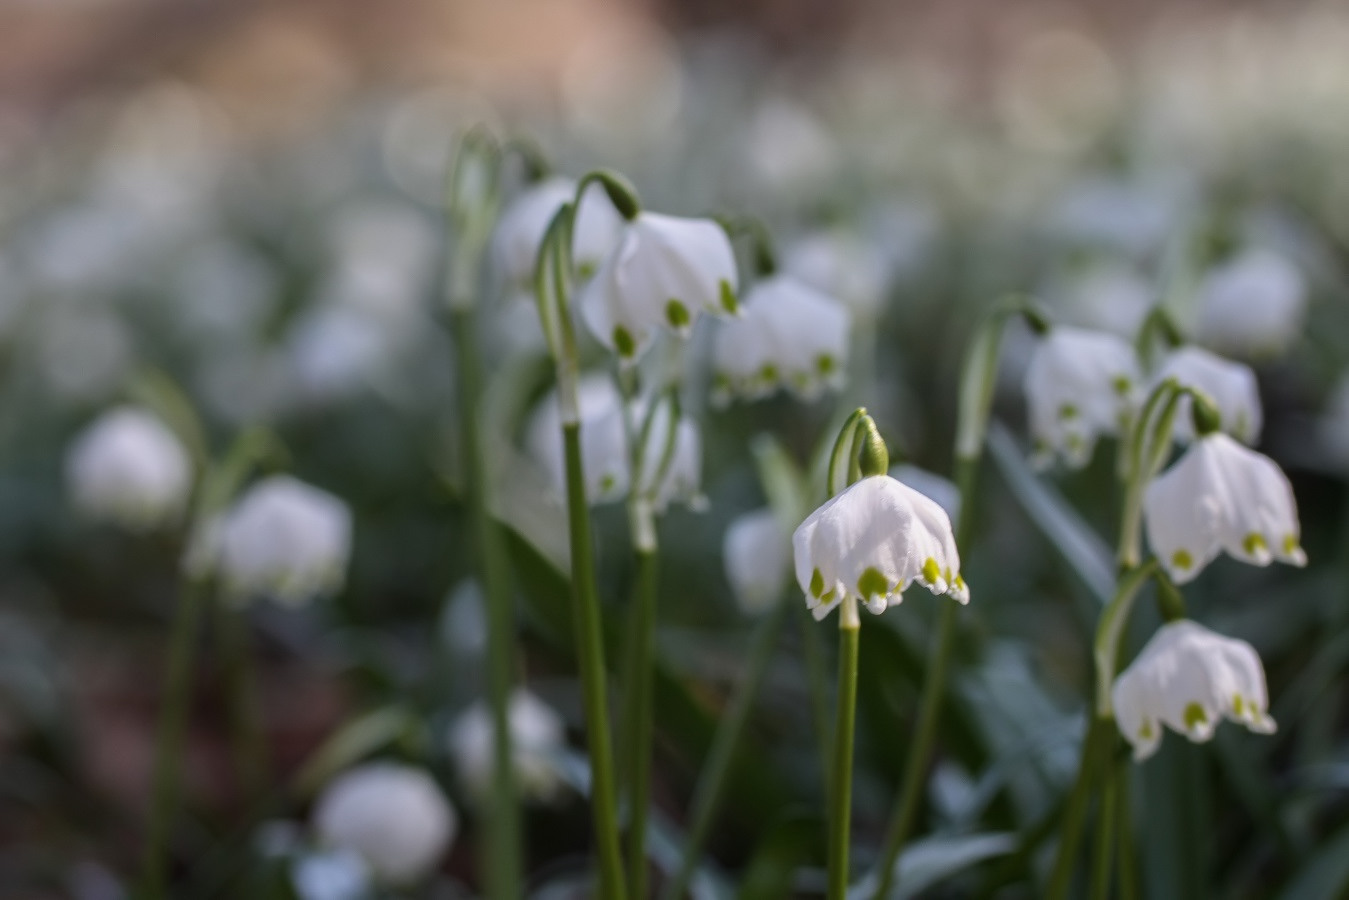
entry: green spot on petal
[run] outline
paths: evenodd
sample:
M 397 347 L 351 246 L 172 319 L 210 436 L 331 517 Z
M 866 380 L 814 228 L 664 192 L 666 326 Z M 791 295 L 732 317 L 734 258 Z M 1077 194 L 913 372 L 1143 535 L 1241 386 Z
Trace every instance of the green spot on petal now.
M 1155 734 L 1152 721 L 1145 719 L 1139 729 L 1139 737 L 1144 740 L 1151 740 Z
M 673 329 L 682 330 L 689 327 L 691 319 L 688 309 L 679 300 L 672 299 L 667 302 L 665 311 L 667 320 Z
M 1258 533 L 1252 532 L 1245 536 L 1243 540 L 1243 547 L 1247 554 L 1254 555 L 1259 551 L 1263 550 L 1267 551 L 1267 544 L 1263 536 Z
M 1074 404 L 1066 403 L 1060 407 L 1059 414 L 1059 418 L 1066 420 L 1076 419 L 1080 413 L 1078 409 Z
M 1182 570 L 1189 570 L 1193 565 L 1193 557 L 1187 550 L 1183 549 L 1176 550 L 1172 557 L 1172 564 L 1174 568 Z
M 766 383 L 773 383 L 777 381 L 779 377 L 779 372 L 776 366 L 771 363 L 767 363 L 760 369 L 760 376 Z
M 862 574 L 858 581 L 857 588 L 863 598 L 868 598 L 874 595 L 884 595 L 889 593 L 890 584 L 883 574 L 873 567 L 869 567 Z
M 922 568 L 922 573 L 924 580 L 930 584 L 938 580 L 942 574 L 939 566 L 937 562 L 934 558 L 930 557 L 924 561 Z
M 1295 555 L 1300 549 L 1300 543 L 1296 535 L 1288 534 L 1283 541 L 1283 551 L 1285 555 Z
M 577 265 L 577 274 L 578 280 L 584 281 L 590 279 L 596 270 L 596 265 L 592 262 L 584 262 Z
M 1243 715 L 1245 704 L 1241 695 L 1237 694 L 1233 696 L 1233 702 L 1232 706 L 1234 715 L 1239 716 Z
M 739 313 L 739 304 L 734 292 L 729 282 L 723 279 L 719 282 L 720 292 L 720 302 L 723 309 L 728 313 L 733 315 Z
M 1185 706 L 1183 713 L 1183 720 L 1187 729 L 1192 729 L 1199 725 L 1207 723 L 1207 715 L 1201 705 L 1196 702 L 1191 702 Z
M 631 333 L 627 329 L 622 326 L 616 326 L 613 333 L 613 341 L 616 351 L 621 357 L 630 358 L 635 355 L 636 347 L 635 341 Z
M 821 354 L 816 361 L 816 365 L 818 372 L 824 375 L 832 374 L 837 369 L 837 361 L 829 354 Z
M 810 594 L 817 599 L 820 599 L 824 591 L 824 583 L 821 571 L 817 568 L 814 568 L 809 586 Z
M 1125 376 L 1117 376 L 1112 380 L 1112 385 L 1116 393 L 1121 396 L 1128 394 L 1132 386 L 1131 380 Z

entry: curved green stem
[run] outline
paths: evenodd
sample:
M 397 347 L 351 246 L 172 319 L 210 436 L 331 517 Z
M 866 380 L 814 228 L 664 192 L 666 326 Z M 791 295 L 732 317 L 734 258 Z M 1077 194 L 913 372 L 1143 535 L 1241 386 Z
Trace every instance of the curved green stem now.
M 247 620 L 243 611 L 217 601 L 214 605 L 217 639 L 223 659 L 225 680 L 229 697 L 235 764 L 241 784 L 245 809 L 254 809 L 265 804 L 270 767 L 262 719 L 260 699 Z
M 1094 656 L 1096 671 L 1096 715 L 1104 717 L 1113 717 L 1111 694 L 1122 635 L 1138 591 L 1146 580 L 1156 572 L 1158 564 L 1155 558 L 1150 558 L 1146 562 L 1127 572 L 1121 580 L 1113 598 L 1103 611 L 1099 620 L 1094 645 Z
M 839 666 L 834 748 L 832 756 L 833 775 L 830 796 L 828 863 L 828 900 L 846 900 L 849 872 L 849 850 L 854 736 L 860 629 L 855 600 L 847 597 L 840 606 L 839 645 Z
M 190 577 L 182 583 L 170 639 L 164 686 L 164 703 L 158 722 L 152 790 L 152 797 L 142 884 L 144 896 L 151 899 L 165 897 L 169 837 L 179 801 L 179 782 L 189 699 L 192 691 L 196 640 L 208 591 L 207 580 Z

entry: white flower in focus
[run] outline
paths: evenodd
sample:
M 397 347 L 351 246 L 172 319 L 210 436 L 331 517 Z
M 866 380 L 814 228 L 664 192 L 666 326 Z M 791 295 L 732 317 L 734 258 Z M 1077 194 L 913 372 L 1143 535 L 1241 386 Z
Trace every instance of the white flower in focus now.
M 1199 347 L 1185 346 L 1172 352 L 1163 361 L 1153 379 L 1155 385 L 1172 377 L 1183 386 L 1198 389 L 1210 398 L 1219 415 L 1221 429 L 1249 446 L 1257 442 L 1262 425 L 1262 409 L 1255 375 L 1249 366 L 1224 359 Z M 1185 444 L 1193 440 L 1194 435 L 1189 396 L 1181 396 L 1174 428 L 1174 437 Z
M 1271 250 L 1256 247 L 1210 270 L 1198 289 L 1198 310 L 1195 334 L 1196 341 L 1222 351 L 1244 356 L 1278 354 L 1290 347 L 1301 331 L 1307 303 L 1307 287 L 1301 272 L 1285 257 Z
M 287 605 L 296 605 L 316 596 L 333 593 L 343 585 L 353 536 L 351 510 L 338 497 L 286 475 L 275 475 L 252 485 L 230 509 L 216 519 L 196 538 L 187 563 L 189 570 L 200 573 L 211 567 L 217 571 L 229 592 L 239 600 L 266 594 Z
M 742 305 L 743 315 L 726 323 L 717 334 L 714 369 L 715 375 L 714 402 L 725 404 L 735 394 L 752 400 L 769 395 L 782 385 L 804 399 L 815 400 L 826 388 L 839 389 L 844 382 L 851 317 L 847 307 L 790 276 L 774 275 L 754 285 Z
M 959 489 L 951 480 L 911 464 L 898 464 L 890 469 L 889 473 L 891 477 L 935 501 L 943 508 L 952 521 L 956 520 L 959 514 L 961 503 Z
M 188 454 L 175 435 L 153 414 L 135 407 L 119 407 L 104 413 L 75 440 L 66 457 L 66 476 L 74 507 L 91 517 L 109 520 L 135 530 L 146 530 L 176 520 L 183 512 L 192 487 L 192 467 Z
M 578 385 L 581 452 L 586 482 L 587 499 L 592 504 L 610 502 L 626 495 L 630 479 L 630 465 L 620 393 L 608 375 L 590 374 L 582 377 Z M 529 454 L 544 470 L 559 497 L 565 496 L 566 484 L 562 426 L 555 390 L 536 407 L 526 431 L 525 442 Z
M 743 613 L 757 615 L 772 607 L 782 596 L 790 569 L 790 538 L 772 510 L 766 508 L 738 516 L 729 526 L 723 539 L 723 558 L 727 578 Z
M 970 596 L 960 572 L 960 561 L 948 515 L 935 501 L 883 474 L 860 479 L 818 508 L 795 530 L 793 541 L 796 578 L 816 619 L 822 619 L 846 597 L 862 601 L 873 614 L 902 601 L 901 592 L 914 580 L 935 594 L 946 594 L 965 604 Z
M 1087 464 L 1099 436 L 1117 434 L 1137 403 L 1141 374 L 1135 351 L 1129 343 L 1113 335 L 1069 327 L 1055 327 L 1038 343 L 1027 369 L 1024 384 L 1034 448 L 1033 463 L 1045 467 L 1058 455 L 1074 468 Z
M 565 725 L 560 716 L 548 705 L 528 690 L 517 688 L 511 694 L 507 711 L 514 769 L 524 796 L 543 801 L 551 799 L 563 784 L 554 759 L 565 743 Z M 464 785 L 479 801 L 490 800 L 493 783 L 495 739 L 491 713 L 485 702 L 478 701 L 461 714 L 452 725 L 449 735 L 449 749 Z
M 549 177 L 531 185 L 514 198 L 502 213 L 494 240 L 494 252 L 508 285 L 526 293 L 531 292 L 539 248 L 553 218 L 563 205 L 574 200 L 576 181 L 560 177 Z M 573 255 L 577 270 L 583 280 L 593 274 L 617 241 L 623 221 L 606 196 L 601 184 L 593 183 L 588 186 L 576 213 L 573 228 Z
M 1143 506 L 1148 540 L 1152 550 L 1177 584 L 1188 582 L 1223 551 L 1244 562 L 1264 567 L 1275 559 L 1297 566 L 1305 566 L 1307 557 L 1300 545 L 1300 528 L 1292 488 L 1285 474 L 1273 460 L 1245 447 L 1221 431 L 1197 437 L 1178 462 L 1152 482 L 1146 489 Z
M 320 840 L 326 846 L 354 851 L 368 864 L 378 882 L 390 885 L 407 885 L 417 882 L 432 871 L 452 842 L 458 829 L 457 815 L 432 777 L 422 769 L 388 762 L 372 762 L 353 768 L 332 781 L 317 800 L 312 822 Z
M 647 347 L 656 329 L 665 325 L 681 336 L 687 336 L 699 311 L 734 314 L 738 311 L 736 262 L 730 242 L 722 227 L 712 220 L 675 217 L 642 211 L 624 225 L 619 242 L 601 264 L 594 278 L 585 287 L 579 300 L 582 318 L 599 342 L 630 363 Z
M 1267 713 L 1268 700 L 1264 672 L 1258 655 L 1249 643 L 1217 634 L 1193 621 L 1181 619 L 1161 626 L 1132 663 L 1117 677 L 1111 694 L 1119 731 L 1133 746 L 1135 760 L 1141 761 L 1151 756 L 1160 744 L 1163 724 L 1194 742 L 1209 741 L 1222 717 L 1245 725 L 1253 732 L 1266 734 L 1275 732 L 1275 722 Z

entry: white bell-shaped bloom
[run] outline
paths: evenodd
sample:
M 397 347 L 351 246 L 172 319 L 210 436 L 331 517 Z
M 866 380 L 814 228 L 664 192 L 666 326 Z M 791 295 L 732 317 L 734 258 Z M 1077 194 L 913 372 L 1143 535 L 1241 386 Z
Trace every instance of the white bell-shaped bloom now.
M 1262 425 L 1262 409 L 1255 375 L 1249 366 L 1225 359 L 1199 347 L 1187 346 L 1173 351 L 1162 362 L 1154 378 L 1154 385 L 1172 377 L 1183 386 L 1198 389 L 1210 398 L 1219 416 L 1221 430 L 1249 445 L 1258 441 Z M 1194 437 L 1189 396 L 1181 396 L 1173 434 L 1177 440 L 1188 444 Z
M 212 568 L 220 575 L 228 592 L 238 600 L 265 594 L 291 606 L 320 595 L 338 591 L 344 582 L 352 538 L 352 516 L 347 504 L 331 494 L 283 474 L 266 478 L 249 488 L 235 504 L 206 527 L 194 540 L 195 545 L 189 552 L 188 569 L 200 573 Z
M 66 475 L 74 507 L 91 517 L 109 520 L 136 530 L 149 529 L 175 520 L 183 513 L 192 485 L 192 467 L 189 456 L 177 437 L 152 413 L 135 407 L 119 407 L 104 413 L 75 440 L 66 457 Z
M 1251 731 L 1265 734 L 1275 732 L 1275 722 L 1267 713 L 1268 699 L 1264 672 L 1257 652 L 1245 641 L 1224 637 L 1193 621 L 1181 619 L 1161 626 L 1132 663 L 1117 678 L 1112 689 L 1112 702 L 1120 731 L 1133 747 L 1135 760 L 1150 758 L 1160 744 L 1163 724 L 1194 742 L 1209 741 L 1222 717 L 1246 725 Z
M 911 464 L 902 463 L 891 467 L 889 472 L 890 476 L 937 502 L 946 512 L 953 522 L 958 518 L 961 505 L 960 489 L 951 480 Z
M 455 838 L 458 826 L 456 813 L 433 778 L 421 768 L 387 762 L 374 762 L 358 766 L 342 774 L 325 787 L 316 804 L 312 820 L 320 842 L 329 847 L 353 851 L 361 856 L 380 883 L 405 886 L 419 881 L 433 870 Z
M 826 388 L 838 389 L 844 383 L 851 315 L 845 305 L 787 275 L 774 275 L 759 282 L 749 291 L 742 306 L 743 316 L 726 323 L 717 333 L 713 402 L 726 403 L 734 394 L 751 400 L 769 395 L 782 385 L 807 401 L 817 398 Z
M 601 374 L 588 374 L 579 379 L 578 390 L 581 453 L 588 501 L 593 504 L 615 501 L 626 495 L 630 479 L 630 459 L 627 449 L 621 394 L 610 376 Z M 525 442 L 528 453 L 544 470 L 559 497 L 566 496 L 565 461 L 561 419 L 556 392 L 552 392 L 536 407 L 526 431 Z
M 1303 275 L 1289 259 L 1269 249 L 1255 247 L 1210 270 L 1199 287 L 1195 337 L 1198 342 L 1222 351 L 1242 356 L 1279 354 L 1299 336 L 1306 312 L 1307 288 Z
M 585 287 L 579 300 L 582 317 L 595 338 L 625 361 L 633 361 L 648 346 L 655 330 L 663 325 L 686 337 L 699 312 L 735 314 L 738 310 L 736 265 L 733 250 L 725 231 L 715 221 L 641 212 L 625 224 L 618 244 L 605 258 L 593 279 Z
M 574 198 L 577 186 L 575 180 L 554 176 L 540 180 L 522 191 L 503 211 L 494 240 L 494 251 L 504 277 L 510 287 L 531 292 L 538 252 L 547 230 L 558 210 Z M 573 224 L 573 254 L 578 273 L 584 278 L 594 273 L 617 241 L 623 221 L 598 183 L 591 183 L 583 196 Z
M 507 710 L 513 763 L 518 782 L 525 797 L 546 801 L 555 795 L 562 782 L 557 766 L 558 753 L 565 744 L 565 724 L 555 710 L 527 689 L 517 688 L 511 694 Z M 452 725 L 449 734 L 449 749 L 459 775 L 468 791 L 479 801 L 490 800 L 492 790 L 495 756 L 495 735 L 490 708 L 479 700 L 462 713 Z
M 1137 404 L 1141 374 L 1135 351 L 1129 343 L 1114 335 L 1069 327 L 1056 327 L 1038 343 L 1027 369 L 1024 384 L 1034 448 L 1034 463 L 1046 466 L 1059 455 L 1072 467 L 1082 467 L 1090 458 L 1100 435 L 1116 435 Z
M 727 579 L 742 611 L 749 615 L 757 615 L 774 606 L 782 596 L 791 567 L 789 536 L 774 512 L 766 508 L 738 516 L 729 526 L 723 539 L 723 557 Z
M 902 601 L 901 592 L 915 580 L 935 594 L 946 594 L 965 604 L 970 596 L 960 572 L 960 562 L 949 518 L 938 503 L 885 474 L 861 478 L 817 509 L 795 530 L 793 541 L 796 578 L 816 619 L 821 619 L 844 599 L 859 599 L 874 614 Z
M 1245 447 L 1221 431 L 1197 437 L 1177 463 L 1147 486 L 1144 498 L 1145 524 L 1150 547 L 1176 583 L 1189 582 L 1222 551 L 1245 562 L 1264 567 L 1275 559 L 1297 566 L 1306 565 L 1306 556 L 1300 545 L 1300 529 L 1292 486 L 1275 461 Z

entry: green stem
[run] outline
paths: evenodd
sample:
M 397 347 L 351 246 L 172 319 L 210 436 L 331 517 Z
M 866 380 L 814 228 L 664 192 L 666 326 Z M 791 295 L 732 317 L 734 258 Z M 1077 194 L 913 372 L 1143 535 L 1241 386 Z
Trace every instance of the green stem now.
M 849 845 L 853 764 L 853 749 L 857 688 L 860 625 L 854 599 L 848 598 L 840 605 L 839 666 L 834 750 L 832 756 L 833 775 L 829 798 L 831 807 L 828 858 L 828 900 L 845 900 L 849 878 Z
M 943 603 L 938 616 L 937 630 L 927 671 L 916 733 L 908 755 L 898 801 L 878 864 L 876 898 L 886 898 L 889 894 L 895 881 L 897 864 L 904 845 L 913 827 L 936 734 L 944 692 L 958 609 L 956 603 Z M 963 552 L 967 551 L 973 517 L 966 512 L 972 501 L 977 471 L 977 458 L 961 458 L 957 461 L 956 480 L 961 505 L 956 524 L 957 547 Z
M 1060 839 L 1049 881 L 1044 897 L 1048 900 L 1064 900 L 1068 895 L 1078 848 L 1095 773 L 1095 762 L 1100 747 L 1106 743 L 1113 724 L 1109 719 L 1102 719 L 1092 715 L 1083 742 L 1078 773 L 1066 805 L 1060 827 Z
M 626 686 L 631 698 L 624 728 L 627 734 L 623 743 L 629 753 L 624 767 L 628 781 L 629 822 L 628 835 L 629 896 L 636 898 L 647 896 L 646 884 L 647 870 L 646 836 L 649 804 L 653 722 L 653 658 L 657 595 L 658 556 L 655 548 L 639 548 L 637 554 L 637 588 L 633 612 L 630 683 Z
M 1113 829 L 1116 825 L 1118 781 L 1110 759 L 1103 760 L 1106 769 L 1103 773 L 1101 798 L 1096 820 L 1096 830 L 1092 861 L 1090 896 L 1091 900 L 1108 900 L 1113 860 L 1114 838 Z M 1106 741 L 1106 752 L 1108 757 L 1110 741 Z
M 817 750 L 822 769 L 822 793 L 828 798 L 832 770 L 827 697 L 826 678 L 824 670 L 824 652 L 819 633 L 819 627 L 804 604 L 800 604 L 802 632 L 802 649 L 806 667 L 813 725 L 816 734 Z
M 193 663 L 197 637 L 207 593 L 207 581 L 191 577 L 182 583 L 171 635 L 164 684 L 164 704 L 158 721 L 151 807 L 143 875 L 143 896 L 152 899 L 165 897 L 168 842 L 179 799 L 179 780 L 188 707 L 195 673 Z
M 616 812 L 614 766 L 606 693 L 604 651 L 602 646 L 599 602 L 593 558 L 591 525 L 587 503 L 580 444 L 580 425 L 575 421 L 565 421 L 563 427 L 572 572 L 573 619 L 578 660 L 581 668 L 592 780 L 591 794 L 595 836 L 601 862 L 601 896 L 607 900 L 619 900 L 625 896 L 622 861 Z
M 1132 768 L 1129 761 L 1115 766 L 1116 788 L 1116 823 L 1115 827 L 1118 859 L 1116 869 L 1119 900 L 1138 900 L 1139 894 L 1135 864 L 1136 854 L 1134 843 L 1130 796 Z
M 684 895 L 698 862 L 713 821 L 719 810 L 734 754 L 765 673 L 773 654 L 788 605 L 781 601 L 756 627 L 744 676 L 725 715 L 721 719 L 691 802 L 690 823 L 683 850 L 680 867 L 673 878 L 667 882 L 661 894 L 662 900 L 677 900 Z
M 245 808 L 252 810 L 265 800 L 270 768 L 264 734 L 256 672 L 247 622 L 243 612 L 224 603 L 216 602 L 214 608 L 218 644 L 222 655 L 232 720 L 233 747 Z
M 487 613 L 488 647 L 488 698 L 494 731 L 493 802 L 483 809 L 488 819 L 488 839 L 486 843 L 486 880 L 489 896 L 505 898 L 521 897 L 522 853 L 518 793 L 509 720 L 509 706 L 514 666 L 514 629 L 509 582 L 509 567 L 499 527 L 491 518 L 488 501 L 491 477 L 484 453 L 482 427 L 482 368 L 478 352 L 473 306 L 456 309 L 452 314 L 460 395 L 459 413 L 464 467 L 463 484 L 478 547 Z

